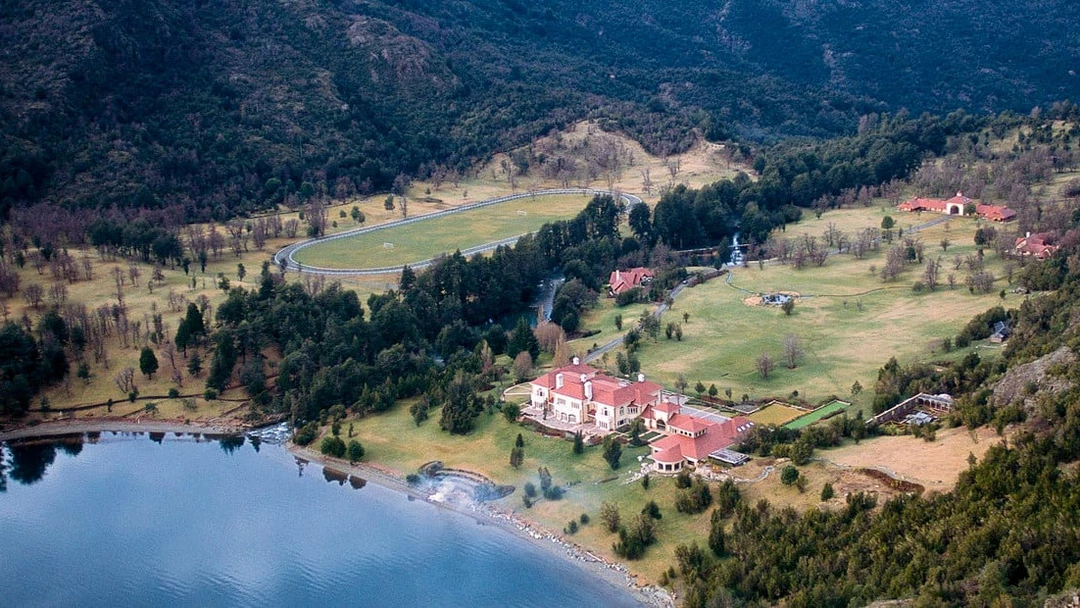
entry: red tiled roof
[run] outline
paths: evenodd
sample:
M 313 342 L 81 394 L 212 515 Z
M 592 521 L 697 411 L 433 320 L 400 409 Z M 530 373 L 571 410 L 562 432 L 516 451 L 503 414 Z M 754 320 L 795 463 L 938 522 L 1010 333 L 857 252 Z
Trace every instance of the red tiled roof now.
M 658 411 L 670 414 L 679 412 L 681 408 L 679 405 L 669 402 L 665 401 L 655 405 L 654 408 Z
M 944 213 L 947 207 L 947 202 L 943 200 L 937 199 L 920 198 L 916 197 L 899 205 L 898 209 L 902 211 L 918 211 L 922 210 L 935 211 Z
M 557 388 L 552 390 L 554 394 L 579 400 L 584 400 L 585 396 L 584 391 L 584 386 L 579 382 L 566 382 L 561 388 Z
M 1033 255 L 1041 259 L 1051 256 L 1057 251 L 1058 245 L 1051 243 L 1056 237 L 1055 233 L 1045 232 L 1017 238 L 1015 248 L 1016 252 L 1022 255 Z
M 684 458 L 681 448 L 681 443 L 678 436 L 672 435 L 656 441 L 651 444 L 653 450 L 652 457 L 655 461 L 667 464 L 673 464 L 681 462 Z
M 708 422 L 703 419 L 679 413 L 671 416 L 668 421 L 668 426 L 675 429 L 694 434 L 706 429 L 715 424 Z
M 976 213 L 981 216 L 992 221 L 1007 221 L 1016 217 L 1017 212 L 1007 207 L 995 205 L 983 204 L 979 204 L 976 209 Z
M 609 283 L 612 293 L 618 294 L 638 286 L 646 279 L 653 277 L 653 273 L 645 267 L 637 267 L 624 271 L 617 270 L 612 272 L 609 278 Z
M 706 432 L 702 435 L 695 437 L 673 434 L 651 443 L 654 461 L 659 457 L 666 459 L 659 462 L 669 462 L 670 450 L 676 447 L 685 458 L 698 462 L 705 460 L 712 452 L 729 447 L 737 441 L 740 435 L 749 429 L 754 424 L 743 416 L 720 423 L 706 423 Z

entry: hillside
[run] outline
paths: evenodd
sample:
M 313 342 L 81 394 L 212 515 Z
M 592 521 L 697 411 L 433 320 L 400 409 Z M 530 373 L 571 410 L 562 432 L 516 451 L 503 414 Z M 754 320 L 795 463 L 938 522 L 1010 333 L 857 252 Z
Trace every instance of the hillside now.
M 612 2 L 481 0 L 384 2 L 235 0 L 228 2 L 86 0 L 24 1 L 0 5 L 0 210 L 41 199 L 78 206 L 182 207 L 192 220 L 321 195 L 336 196 L 390 188 L 398 173 L 425 176 L 438 166 L 456 170 L 588 115 L 639 140 L 654 154 L 683 150 L 693 143 L 692 129 L 714 140 L 734 136 L 753 139 L 852 132 L 861 114 L 885 111 L 1023 111 L 1074 96 L 1078 88 L 1071 61 L 1080 49 L 1075 12 L 1065 0 L 894 2 L 871 0 L 844 3 L 714 0 Z

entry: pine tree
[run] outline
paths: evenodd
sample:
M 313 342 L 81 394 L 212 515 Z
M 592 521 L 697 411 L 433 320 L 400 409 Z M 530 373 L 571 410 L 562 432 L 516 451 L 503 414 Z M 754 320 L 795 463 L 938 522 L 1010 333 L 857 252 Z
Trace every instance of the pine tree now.
M 141 372 L 151 380 L 154 373 L 158 370 L 159 364 L 153 349 L 148 346 L 142 347 L 139 363 Z
M 613 435 L 608 435 L 604 440 L 604 449 L 603 456 L 613 470 L 618 468 L 622 450 L 621 443 L 617 441 Z

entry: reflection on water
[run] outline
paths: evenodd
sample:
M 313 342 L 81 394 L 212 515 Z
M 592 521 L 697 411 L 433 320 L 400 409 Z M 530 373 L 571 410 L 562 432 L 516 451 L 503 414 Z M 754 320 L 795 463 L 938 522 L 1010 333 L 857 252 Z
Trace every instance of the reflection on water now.
M 146 436 L 104 433 L 90 441 L 72 437 L 54 442 L 25 442 L 0 448 L 9 481 L 6 493 L 0 496 L 0 586 L 1 605 L 224 605 L 519 606 L 636 605 L 628 593 L 598 581 L 575 566 L 493 526 L 481 526 L 464 516 L 368 483 L 364 479 L 322 469 L 323 475 L 296 476 L 293 467 L 318 466 L 298 460 L 273 442 L 185 436 L 152 443 Z

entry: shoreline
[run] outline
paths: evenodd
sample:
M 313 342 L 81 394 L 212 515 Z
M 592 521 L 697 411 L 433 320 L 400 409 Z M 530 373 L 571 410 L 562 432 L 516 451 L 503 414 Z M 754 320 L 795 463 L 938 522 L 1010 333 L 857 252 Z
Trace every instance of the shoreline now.
M 171 420 L 116 418 L 91 420 L 79 419 L 50 421 L 35 425 L 25 425 L 0 431 L 0 441 L 6 441 L 53 437 L 76 434 L 108 432 L 132 432 L 231 435 L 240 434 L 250 431 L 253 427 L 237 423 L 205 423 Z
M 440 508 L 466 516 L 483 525 L 491 525 L 528 542 L 557 558 L 564 560 L 612 586 L 630 592 L 631 596 L 643 605 L 664 608 L 675 607 L 675 602 L 668 590 L 652 585 L 639 586 L 623 564 L 606 560 L 536 523 L 520 517 L 512 512 L 484 503 L 474 502 L 467 506 L 444 501 L 431 500 L 430 495 L 410 485 L 399 476 L 399 472 L 371 463 L 362 462 L 354 464 L 325 456 L 312 449 L 288 443 L 283 446 L 293 456 L 319 465 L 342 474 L 355 475 L 384 488 L 402 493 Z
M 624 564 L 609 561 L 537 523 L 520 517 L 512 511 L 476 501 L 465 505 L 431 499 L 431 495 L 408 484 L 398 471 L 367 462 L 353 464 L 325 456 L 314 450 L 287 442 L 281 445 L 292 456 L 342 474 L 355 475 L 367 481 L 443 509 L 469 517 L 481 525 L 492 525 L 537 547 L 559 559 L 565 560 L 613 587 L 628 591 L 630 596 L 645 606 L 660 608 L 674 608 L 675 602 L 668 590 L 654 585 L 638 585 Z M 116 432 L 123 433 L 162 433 L 228 435 L 242 434 L 257 428 L 239 424 L 185 422 L 173 420 L 104 419 L 90 420 L 73 419 L 52 421 L 0 431 L 0 442 L 90 433 Z

